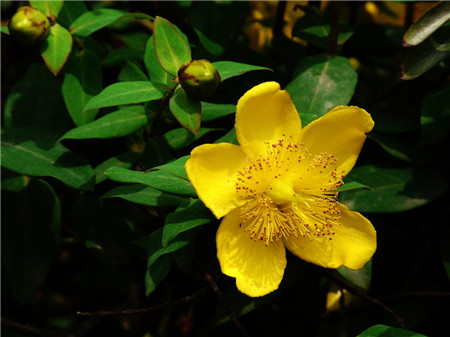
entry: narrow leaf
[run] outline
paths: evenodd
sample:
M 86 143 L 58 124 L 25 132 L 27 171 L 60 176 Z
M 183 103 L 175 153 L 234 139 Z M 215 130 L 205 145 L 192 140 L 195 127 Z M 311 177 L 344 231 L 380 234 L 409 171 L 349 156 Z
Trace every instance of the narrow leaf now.
M 120 137 L 130 134 L 140 129 L 148 123 L 148 117 L 143 106 L 129 106 L 114 112 L 108 114 L 88 124 L 83 125 L 68 131 L 59 140 L 68 139 L 81 139 L 100 138 L 102 139 Z
M 169 163 L 155 167 L 154 169 L 165 171 L 181 178 L 184 179 L 188 180 L 188 178 L 185 169 L 185 165 L 186 161 L 191 157 L 189 156 L 183 156 Z
M 102 198 L 121 198 L 131 202 L 151 206 L 158 206 L 162 207 L 167 206 L 177 206 L 182 203 L 185 199 L 181 197 L 162 192 L 149 186 L 147 186 L 140 184 L 131 184 L 117 187 L 110 190 L 103 195 Z
M 200 128 L 196 135 L 191 133 L 184 128 L 178 128 L 169 131 L 164 134 L 163 137 L 169 147 L 173 150 L 179 150 L 191 144 L 195 141 L 199 139 L 209 132 L 218 130 L 220 129 L 206 128 Z
M 375 325 L 366 330 L 356 337 L 425 337 L 427 336 L 417 333 L 404 329 L 391 327 L 384 325 Z
M 201 102 L 201 121 L 203 122 L 207 122 L 212 121 L 219 118 L 235 113 L 236 109 L 236 106 L 232 104 L 217 104 L 205 102 Z
M 60 180 L 67 185 L 74 188 L 84 190 L 91 190 L 93 185 L 94 176 L 94 172 L 90 165 L 81 157 L 71 152 L 60 143 L 55 143 L 56 137 L 44 129 L 32 126 L 18 128 L 13 128 L 2 133 L 1 146 L 1 160 L 2 166 L 19 173 L 34 176 L 50 176 Z
M 127 13 L 121 10 L 106 8 L 99 8 L 85 13 L 80 16 L 71 24 L 70 28 L 70 32 L 74 35 L 81 37 L 86 37 L 98 30 L 111 24 L 121 17 Z
M 261 70 L 266 70 L 273 71 L 272 69 L 265 67 L 252 65 L 241 63 L 229 61 L 220 61 L 218 62 L 214 62 L 213 64 L 216 68 L 220 75 L 222 81 L 232 77 L 238 76 L 250 71 Z
M 445 1 L 441 1 L 431 8 L 425 13 L 412 25 L 404 35 L 402 44 L 406 47 L 409 46 L 414 46 L 419 44 L 422 42 L 432 34 L 441 26 L 447 21 L 450 20 L 450 2 Z
M 159 63 L 171 75 L 176 76 L 181 66 L 191 60 L 191 51 L 187 39 L 181 31 L 174 25 L 164 18 L 157 16 L 154 22 L 154 45 Z
M 186 180 L 164 171 L 157 170 L 145 172 L 129 170 L 118 167 L 112 167 L 105 172 L 105 174 L 109 179 L 120 182 L 129 183 L 140 183 L 165 192 L 176 194 L 191 196 L 196 196 L 196 193 L 189 181 Z
M 63 67 L 69 56 L 71 51 L 73 42 L 71 34 L 63 27 L 56 23 L 50 27 L 50 32 L 46 39 L 42 42 L 40 46 L 41 54 L 49 70 L 56 76 Z
M 102 87 L 102 74 L 100 58 L 89 49 L 85 49 L 82 53 L 75 51 L 70 57 L 66 65 L 64 80 L 61 88 L 65 103 L 72 119 L 77 126 L 86 124 L 94 120 L 99 110 L 93 109 L 83 113 L 83 108 L 87 102 L 101 91 Z
M 183 88 L 180 85 L 170 99 L 169 104 L 170 109 L 172 113 L 179 123 L 187 130 L 193 134 L 196 135 L 200 128 L 201 120 L 201 104 L 199 100 L 193 99 L 189 97 Z
M 155 49 L 153 35 L 148 40 L 146 44 L 144 56 L 144 63 L 148 73 L 150 77 L 151 82 L 155 85 L 155 87 L 164 92 L 168 91 L 175 86 L 175 82 L 171 81 L 176 77 L 170 74 L 164 70 L 158 60 Z
M 88 101 L 83 110 L 85 112 L 92 109 L 129 104 L 133 104 L 155 100 L 162 98 L 163 94 L 153 86 L 151 82 L 145 81 L 133 81 L 131 82 L 121 82 L 115 83 L 107 87 L 99 94 Z
M 103 181 L 107 179 L 107 178 L 104 172 L 111 167 L 121 167 L 126 169 L 130 169 L 141 159 L 141 154 L 134 152 L 124 152 L 117 155 L 106 160 L 100 164 L 95 168 L 96 180 L 96 185 Z
M 164 228 L 163 226 L 162 243 L 163 247 L 167 247 L 180 233 L 187 231 L 191 229 L 208 223 L 215 219 L 213 215 L 204 205 L 199 199 L 191 200 L 187 206 L 182 208 L 179 210 L 166 216 Z

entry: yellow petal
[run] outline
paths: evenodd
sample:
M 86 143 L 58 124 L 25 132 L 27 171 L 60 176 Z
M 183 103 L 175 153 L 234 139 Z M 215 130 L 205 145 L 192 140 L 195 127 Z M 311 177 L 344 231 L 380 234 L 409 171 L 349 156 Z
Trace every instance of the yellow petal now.
M 203 202 L 213 213 L 218 219 L 237 207 L 243 204 L 244 201 L 236 192 L 235 186 L 237 171 L 245 165 L 245 160 L 246 156 L 239 146 L 227 143 L 220 143 L 218 144 L 205 144 L 197 147 L 191 152 L 191 156 L 185 166 L 187 174 L 199 197 Z
M 352 106 L 338 106 L 323 116 L 317 119 L 306 126 L 303 131 L 302 141 L 311 154 L 317 154 L 324 153 L 333 154 L 338 160 L 337 164 L 339 172 L 344 171 L 344 175 L 348 174 L 354 165 L 361 150 L 363 144 L 366 138 L 366 133 L 372 130 L 374 123 L 370 115 L 364 110 L 360 108 Z
M 256 297 L 263 296 L 277 289 L 282 279 L 286 265 L 285 250 L 282 240 L 270 243 L 267 247 L 264 242 L 251 240 L 248 235 L 240 226 L 240 210 L 236 209 L 230 213 L 223 219 L 216 236 L 217 248 L 217 254 L 223 274 L 236 278 L 236 284 L 238 289 L 249 296 Z
M 243 146 L 243 151 L 250 155 L 253 154 L 265 154 L 266 150 L 264 141 L 275 142 L 283 138 L 283 133 L 287 137 L 292 136 L 294 141 L 298 141 L 301 133 L 301 121 L 297 111 L 287 91 L 281 90 L 279 84 L 275 82 L 266 82 L 252 88 L 243 95 L 238 102 L 236 110 L 236 134 L 240 145 Z
M 371 223 L 359 213 L 351 211 L 343 205 L 338 205 L 342 218 L 340 221 L 341 225 L 332 227 L 335 233 L 330 241 L 328 237 L 298 238 L 292 237 L 285 241 L 286 248 L 294 254 L 306 261 L 328 268 L 336 268 L 342 265 L 346 266 L 351 269 L 358 269 L 363 267 L 368 260 L 370 260 L 376 249 L 376 233 Z

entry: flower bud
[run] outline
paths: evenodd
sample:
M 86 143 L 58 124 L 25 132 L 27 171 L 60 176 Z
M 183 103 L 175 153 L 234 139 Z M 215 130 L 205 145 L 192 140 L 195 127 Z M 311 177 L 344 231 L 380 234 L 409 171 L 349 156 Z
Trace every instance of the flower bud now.
M 43 13 L 36 9 L 28 6 L 24 6 L 19 9 L 14 15 L 11 19 L 9 25 L 9 29 L 11 34 L 16 40 L 25 45 L 32 45 L 38 40 L 44 39 L 49 33 L 50 23 L 47 17 Z
M 221 80 L 220 76 L 216 68 L 207 60 L 192 60 L 183 65 L 178 72 L 179 81 L 182 87 L 187 93 L 190 96 L 198 99 L 210 96 L 215 92 Z

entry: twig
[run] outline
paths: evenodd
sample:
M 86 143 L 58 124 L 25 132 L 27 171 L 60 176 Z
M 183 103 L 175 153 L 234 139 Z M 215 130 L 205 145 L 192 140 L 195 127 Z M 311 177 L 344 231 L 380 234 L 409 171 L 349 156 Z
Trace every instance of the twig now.
M 206 280 L 211 288 L 215 293 L 225 310 L 226 310 L 228 315 L 233 322 L 240 333 L 243 337 L 248 337 L 249 335 L 248 334 L 239 321 L 234 313 L 229 306 L 227 302 L 222 293 L 218 287 L 216 282 L 215 281 L 208 272 L 204 271 L 205 277 Z M 201 269 L 203 269 L 202 266 Z
M 17 331 L 26 335 L 33 336 L 51 337 L 52 335 L 49 334 L 35 327 L 28 325 L 19 324 L 19 323 L 1 317 L 1 326 L 12 330 Z
M 78 311 L 76 315 L 85 316 L 96 316 L 103 315 L 101 316 L 112 315 L 127 315 L 147 313 L 148 312 L 161 309 L 172 306 L 185 303 L 190 302 L 204 294 L 208 292 L 211 289 L 208 287 L 204 287 L 195 293 L 191 295 L 175 300 L 166 302 L 161 304 L 145 308 L 130 309 L 118 310 L 105 310 L 93 312 L 82 312 Z

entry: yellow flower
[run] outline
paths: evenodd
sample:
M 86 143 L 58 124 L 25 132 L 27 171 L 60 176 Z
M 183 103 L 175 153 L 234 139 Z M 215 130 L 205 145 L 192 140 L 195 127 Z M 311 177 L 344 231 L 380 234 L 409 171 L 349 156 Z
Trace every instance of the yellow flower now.
M 336 200 L 336 189 L 342 185 L 342 178 L 351 170 L 355 163 L 368 132 L 373 128 L 373 120 L 366 111 L 357 107 L 339 106 L 302 129 L 300 117 L 288 93 L 275 82 L 265 82 L 251 89 L 240 99 L 237 105 L 235 129 L 240 146 L 227 143 L 205 144 L 195 148 L 186 164 L 186 171 L 199 197 L 218 219 L 225 216 L 220 225 L 216 237 L 218 259 L 223 273 L 235 278 L 238 290 L 250 296 L 263 296 L 277 289 L 282 279 L 286 263 L 285 248 L 304 260 L 328 268 L 335 268 L 344 265 L 352 269 L 360 269 L 372 256 L 376 248 L 376 233 L 370 222 L 360 214 L 350 210 Z

